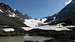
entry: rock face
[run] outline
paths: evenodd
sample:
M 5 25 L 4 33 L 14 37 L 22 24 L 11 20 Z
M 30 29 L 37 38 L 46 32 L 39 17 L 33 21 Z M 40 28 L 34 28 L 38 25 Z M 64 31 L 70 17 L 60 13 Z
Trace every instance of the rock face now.
M 12 8 L 8 5 L 3 3 L 0 3 L 0 26 L 5 26 L 5 25 L 10 27 L 17 28 L 28 26 L 23 23 L 24 21 L 24 19 L 30 19 L 31 17 L 27 15 L 23 15 L 22 13 L 17 10 Z
M 47 22 L 51 21 L 50 24 L 52 23 L 53 24 L 57 23 L 55 24 L 59 23 L 64 22 L 68 24 L 73 24 L 74 26 L 75 22 L 74 23 L 75 19 L 75 0 L 72 0 L 72 2 L 64 7 L 59 13 L 52 15 L 54 16 L 49 16 L 47 19 L 49 20 L 45 21 L 45 22 L 49 21 Z M 53 18 L 56 17 L 55 19 Z M 51 19 L 51 20 L 50 21 L 50 19 Z M 55 21 L 52 21 L 53 20 Z M 68 20 L 69 20 L 69 21 L 68 22 Z

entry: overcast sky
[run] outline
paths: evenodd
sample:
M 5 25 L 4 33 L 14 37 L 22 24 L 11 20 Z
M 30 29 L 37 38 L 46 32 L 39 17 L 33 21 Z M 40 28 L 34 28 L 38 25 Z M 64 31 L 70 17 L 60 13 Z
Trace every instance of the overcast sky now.
M 40 18 L 52 15 L 58 12 L 64 7 L 72 1 L 73 0 L 0 0 L 0 2 L 3 2 L 10 5 L 11 7 L 17 9 L 23 13 L 27 13 L 28 15 L 33 17 L 34 18 Z

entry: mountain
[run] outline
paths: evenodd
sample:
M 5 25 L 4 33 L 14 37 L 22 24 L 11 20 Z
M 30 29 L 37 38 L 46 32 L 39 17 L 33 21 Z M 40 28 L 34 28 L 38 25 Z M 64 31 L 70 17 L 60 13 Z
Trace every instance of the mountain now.
M 72 24 L 75 25 L 75 0 L 72 0 L 72 2 L 64 7 L 61 11 L 56 14 L 54 14 L 54 15 L 50 16 L 47 19 L 45 22 L 50 22 L 49 24 L 58 24 L 58 23 L 62 23 L 63 22 L 67 24 Z M 55 20 L 54 17 L 55 17 Z M 53 21 L 54 20 L 54 21 Z M 50 21 L 51 21 L 51 22 Z
M 17 16 L 15 17 L 26 19 L 31 19 L 33 17 L 26 15 L 28 14 L 24 14 L 24 16 L 22 13 L 15 9 L 15 13 Z
M 0 27 L 5 26 L 6 26 L 17 28 L 24 27 L 28 26 L 23 23 L 24 21 L 24 19 L 28 19 L 33 18 L 27 15 L 28 14 L 24 15 L 20 12 L 17 10 L 12 8 L 8 5 L 3 3 L 0 3 Z
M 43 17 L 47 19 L 47 20 L 43 22 L 48 22 L 48 23 L 53 21 L 56 17 L 57 14 L 53 14 L 55 15 L 45 17 Z

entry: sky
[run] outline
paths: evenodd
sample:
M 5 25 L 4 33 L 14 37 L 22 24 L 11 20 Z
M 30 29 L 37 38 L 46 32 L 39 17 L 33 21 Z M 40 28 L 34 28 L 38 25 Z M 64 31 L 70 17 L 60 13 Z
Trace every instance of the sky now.
M 9 5 L 13 8 L 18 10 L 24 14 L 28 14 L 30 16 L 34 18 L 40 18 L 53 15 L 53 14 L 57 13 L 68 4 L 73 0 L 0 0 L 0 2 L 1 2 L 5 3 Z

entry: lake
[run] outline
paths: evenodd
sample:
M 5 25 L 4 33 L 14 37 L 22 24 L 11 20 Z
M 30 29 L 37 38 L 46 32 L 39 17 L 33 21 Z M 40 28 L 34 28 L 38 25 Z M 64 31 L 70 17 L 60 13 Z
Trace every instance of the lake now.
M 40 42 L 44 42 L 42 41 L 53 39 L 52 37 L 48 37 L 38 36 L 29 36 L 28 34 L 24 36 L 10 36 L 0 37 L 0 42 L 23 42 L 32 41 L 36 42 L 34 41 Z

